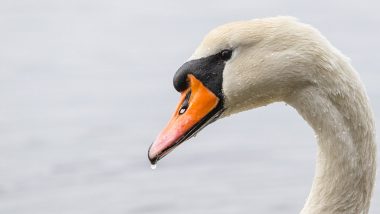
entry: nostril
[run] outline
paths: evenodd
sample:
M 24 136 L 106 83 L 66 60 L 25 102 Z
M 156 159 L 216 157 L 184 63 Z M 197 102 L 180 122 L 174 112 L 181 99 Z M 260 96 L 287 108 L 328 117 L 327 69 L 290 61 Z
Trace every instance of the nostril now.
M 178 113 L 180 114 L 178 115 L 181 115 L 185 113 L 188 108 L 189 104 L 189 100 L 191 95 L 191 91 L 189 91 L 186 95 L 185 99 L 184 100 Z
M 180 116 L 181 115 L 186 112 L 187 108 L 188 107 L 182 107 L 179 112 Z

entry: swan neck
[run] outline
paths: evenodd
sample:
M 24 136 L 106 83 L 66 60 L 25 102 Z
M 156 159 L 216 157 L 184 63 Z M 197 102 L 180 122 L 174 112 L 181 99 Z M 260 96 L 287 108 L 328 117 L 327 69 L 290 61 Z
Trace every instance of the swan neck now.
M 363 214 L 368 213 L 372 191 L 374 183 L 376 167 L 376 150 L 374 142 L 375 136 L 372 112 L 369 106 L 367 97 L 363 88 L 359 80 L 353 79 L 350 87 L 345 88 L 341 87 L 343 83 L 330 83 L 329 90 L 325 90 L 323 85 L 310 86 L 294 93 L 286 102 L 295 108 L 310 125 L 313 129 L 316 135 L 318 143 L 316 166 L 316 170 L 310 194 L 302 211 L 301 214 L 342 213 L 348 213 Z M 335 84 L 337 87 L 330 87 Z

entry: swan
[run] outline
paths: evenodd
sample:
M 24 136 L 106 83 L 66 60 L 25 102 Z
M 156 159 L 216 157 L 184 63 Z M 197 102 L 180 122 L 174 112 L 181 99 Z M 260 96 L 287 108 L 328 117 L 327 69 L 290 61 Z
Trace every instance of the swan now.
M 312 128 L 316 134 L 318 143 L 316 169 L 310 193 L 302 210 L 301 214 L 364 214 L 368 213 L 375 178 L 376 162 L 375 126 L 372 112 L 367 95 L 358 75 L 346 57 L 330 44 L 320 32 L 311 26 L 303 23 L 292 17 L 273 17 L 230 23 L 220 26 L 209 32 L 187 62 L 180 67 L 174 76 L 173 83 L 176 90 L 181 93 L 180 101 L 167 125 L 161 132 L 149 148 L 148 155 L 150 161 L 153 165 L 180 144 L 194 135 L 207 125 L 221 118 L 247 110 L 267 105 L 274 102 L 284 102 L 296 109 Z

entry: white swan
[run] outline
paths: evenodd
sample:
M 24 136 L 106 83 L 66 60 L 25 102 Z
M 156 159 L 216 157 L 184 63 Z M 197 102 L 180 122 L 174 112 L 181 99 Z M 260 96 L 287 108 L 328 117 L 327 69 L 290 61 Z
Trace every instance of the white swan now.
M 315 176 L 308 199 L 301 213 L 306 214 L 341 213 L 364 214 L 368 212 L 375 177 L 376 163 L 375 129 L 373 116 L 365 90 L 349 60 L 330 44 L 317 30 L 290 17 L 274 17 L 226 24 L 213 30 L 208 34 L 192 56 L 177 72 L 174 78 L 174 87 L 182 93 L 181 100 L 168 125 L 159 135 L 150 148 L 148 154 L 150 160 L 153 164 L 181 143 L 211 122 L 222 117 L 275 102 L 283 101 L 295 108 L 314 130 L 318 138 L 318 153 Z

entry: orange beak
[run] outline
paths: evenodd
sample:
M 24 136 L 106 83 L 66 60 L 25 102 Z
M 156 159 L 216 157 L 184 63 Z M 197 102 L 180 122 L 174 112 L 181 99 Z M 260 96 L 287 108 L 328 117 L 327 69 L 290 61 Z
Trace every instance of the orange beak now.
M 208 124 L 216 119 L 220 115 L 221 111 L 219 111 L 217 107 L 220 102 L 220 100 L 214 93 L 204 86 L 205 85 L 194 76 L 190 74 L 187 77 L 189 87 L 181 93 L 180 101 L 175 110 L 168 124 L 161 132 L 150 147 L 148 152 L 148 156 L 151 163 L 154 164 L 174 149 L 178 145 L 191 137 Z

